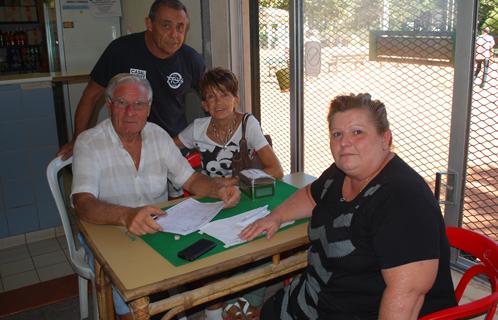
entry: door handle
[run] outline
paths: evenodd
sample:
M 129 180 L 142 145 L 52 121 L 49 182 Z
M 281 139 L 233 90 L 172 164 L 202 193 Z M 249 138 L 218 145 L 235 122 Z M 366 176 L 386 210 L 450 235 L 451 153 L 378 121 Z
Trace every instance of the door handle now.
M 456 173 L 448 171 L 436 171 L 435 189 L 434 191 L 435 197 L 439 204 L 454 204 L 455 194 L 454 196 L 455 189 Z M 445 200 L 440 200 L 441 192 L 441 186 L 445 187 Z M 442 176 L 446 176 L 446 181 L 442 182 Z

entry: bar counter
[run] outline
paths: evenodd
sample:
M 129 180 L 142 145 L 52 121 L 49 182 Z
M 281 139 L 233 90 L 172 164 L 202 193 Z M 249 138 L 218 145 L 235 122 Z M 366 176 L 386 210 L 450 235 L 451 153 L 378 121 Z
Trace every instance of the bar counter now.
M 79 82 L 83 82 L 88 81 L 89 77 L 89 72 L 74 72 L 70 73 L 62 72 L 51 72 L 49 73 L 30 73 L 20 74 L 0 75 L 0 86 L 2 85 L 23 84 L 27 83 L 46 82 L 48 81 L 53 82 L 64 82 L 68 83 Z
M 69 85 L 84 85 L 89 80 L 89 71 L 78 73 L 33 73 L 0 75 L 0 98 L 2 109 L 2 116 L 0 120 L 0 157 L 3 167 L 0 173 L 0 179 L 2 186 L 0 192 L 0 238 L 17 236 L 36 231 L 49 230 L 60 225 L 60 219 L 47 183 L 45 170 L 47 165 L 54 157 L 59 148 L 68 141 L 68 127 L 72 121 L 69 107 L 65 102 L 65 88 Z

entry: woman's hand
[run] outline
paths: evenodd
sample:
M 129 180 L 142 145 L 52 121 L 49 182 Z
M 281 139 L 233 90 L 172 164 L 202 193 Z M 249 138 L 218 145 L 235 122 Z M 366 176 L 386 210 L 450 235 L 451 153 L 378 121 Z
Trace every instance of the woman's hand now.
M 265 231 L 267 239 L 270 239 L 278 230 L 281 224 L 281 219 L 275 215 L 270 214 L 266 217 L 258 220 L 247 226 L 239 235 L 240 238 L 244 240 L 251 240 L 258 236 Z

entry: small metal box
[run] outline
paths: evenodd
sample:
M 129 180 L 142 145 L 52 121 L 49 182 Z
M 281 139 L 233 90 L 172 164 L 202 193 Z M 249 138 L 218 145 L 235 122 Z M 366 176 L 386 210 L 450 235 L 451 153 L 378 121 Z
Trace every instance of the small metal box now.
M 241 191 L 245 193 L 249 197 L 254 200 L 260 198 L 269 196 L 273 196 L 275 192 L 275 179 L 267 174 L 261 170 L 257 169 L 248 169 L 240 172 L 239 177 L 239 182 Z

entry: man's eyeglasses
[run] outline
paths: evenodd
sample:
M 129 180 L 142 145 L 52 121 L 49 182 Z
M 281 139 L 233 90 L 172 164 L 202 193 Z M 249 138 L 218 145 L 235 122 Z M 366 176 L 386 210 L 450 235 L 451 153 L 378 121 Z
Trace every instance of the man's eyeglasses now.
M 137 100 L 133 102 L 129 102 L 122 98 L 114 98 L 116 99 L 111 99 L 111 102 L 116 108 L 121 109 L 125 109 L 130 105 L 133 110 L 137 111 L 141 111 L 149 107 L 149 101 L 145 100 Z

